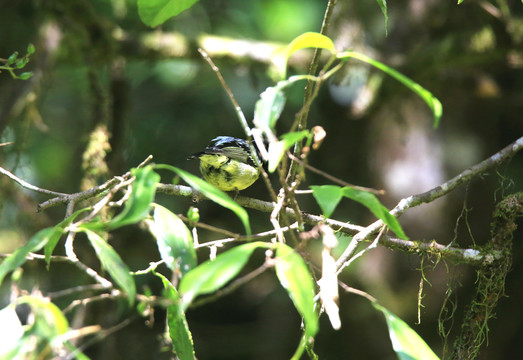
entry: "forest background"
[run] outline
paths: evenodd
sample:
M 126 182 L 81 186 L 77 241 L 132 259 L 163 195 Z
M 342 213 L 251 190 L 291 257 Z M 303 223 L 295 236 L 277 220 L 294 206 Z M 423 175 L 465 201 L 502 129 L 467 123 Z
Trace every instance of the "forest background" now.
M 0 1 L 0 59 L 18 51 L 22 57 L 31 43 L 36 50 L 23 70 L 35 74 L 27 80 L 14 79 L 5 69 L 0 75 L 0 143 L 11 143 L 0 148 L 0 165 L 22 179 L 41 188 L 67 193 L 78 192 L 135 167 L 152 154 L 156 163 L 172 164 L 198 175 L 198 163 L 185 160 L 219 134 L 245 138 L 230 101 L 212 70 L 196 49 L 203 48 L 215 62 L 249 120 L 260 93 L 271 84 L 269 50 L 285 45 L 303 32 L 320 31 L 327 1 L 309 0 L 202 1 L 156 28 L 147 27 L 140 19 L 135 1 L 19 1 Z M 309 124 L 321 126 L 327 134 L 320 148 L 310 153 L 309 164 L 350 183 L 387 191 L 380 199 L 390 210 L 402 198 L 429 190 L 500 150 L 523 135 L 523 5 L 517 1 L 465 1 L 459 5 L 449 2 L 402 0 L 388 3 L 388 26 L 376 1 L 337 1 L 326 33 L 339 49 L 353 49 L 391 66 L 431 91 L 444 105 L 439 127 L 433 128 L 433 113 L 418 96 L 381 71 L 353 59 L 323 86 L 309 113 Z M 438 355 L 443 353 L 444 342 L 438 331 L 445 299 L 457 302 L 451 323 L 460 324 L 475 287 L 476 270 L 472 265 L 447 263 L 378 245 L 342 274 L 341 280 L 368 293 L 414 328 Z M 300 338 L 300 317 L 273 275 L 264 273 L 234 292 L 186 313 L 199 359 L 289 358 Z M 399 219 L 409 238 L 468 247 L 489 242 L 494 208 L 506 195 L 522 190 L 523 157 L 519 154 L 444 197 L 408 212 Z M 394 358 L 384 319 L 362 297 L 340 293 L 342 328 L 335 332 L 323 316 L 314 347 L 320 358 Z M 129 318 L 125 325 L 83 350 L 93 359 L 170 358 L 160 339 L 166 325 L 159 320 L 149 325 L 119 302 L 99 302 L 75 318 L 84 325 L 96 323 L 108 328 Z M 481 359 L 523 358 L 522 265 L 521 229 L 514 232 L 513 263 L 494 317 L 489 323 L 488 344 L 482 348 Z M 50 197 L 27 191 L 6 177 L 0 177 L 0 253 L 10 253 L 43 228 L 55 225 L 64 218 L 64 207 L 54 207 L 36 213 L 37 205 Z M 144 269 L 160 256 L 147 231 L 135 226 L 120 229 L 111 235 L 111 244 L 132 270 Z M 24 266 L 24 281 L 18 286 L 30 292 L 36 288 L 47 294 L 85 281 L 66 264 L 55 263 L 47 273 L 44 262 L 33 261 Z M 243 225 L 217 204 L 203 202 L 199 206 L 201 220 L 241 234 Z M 277 127 L 286 132 L 303 103 L 303 86 L 297 84 L 287 91 L 287 103 Z M 358 224 L 372 223 L 372 214 L 355 202 L 341 202 L 332 217 Z M 156 201 L 176 213 L 186 213 L 192 199 L 158 193 Z M 306 74 L 311 53 L 303 52 L 290 59 L 290 73 Z M 269 215 L 249 210 L 253 233 L 267 230 Z M 261 180 L 241 194 L 267 201 L 271 200 Z M 302 198 L 301 206 L 310 213 L 322 213 L 312 196 Z M 137 288 L 160 292 L 161 283 L 137 279 Z M 5 280 L 0 289 L 0 308 L 9 303 L 10 285 Z M 317 185 L 330 183 L 313 172 L 307 174 L 305 185 Z M 199 239 L 202 243 L 224 237 L 204 230 Z M 89 156 L 89 146 L 97 136 L 104 145 Z M 424 283 L 421 312 L 418 320 L 418 295 L 420 282 Z M 54 301 L 62 309 L 73 300 L 62 296 Z M 201 261 L 209 254 L 198 252 Z

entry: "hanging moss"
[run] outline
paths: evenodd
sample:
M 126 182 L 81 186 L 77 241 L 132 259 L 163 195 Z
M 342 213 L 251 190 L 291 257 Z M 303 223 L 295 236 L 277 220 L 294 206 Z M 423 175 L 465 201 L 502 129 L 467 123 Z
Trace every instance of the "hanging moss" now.
M 476 294 L 468 308 L 460 333 L 454 344 L 452 359 L 476 359 L 482 345 L 488 337 L 488 320 L 495 315 L 495 308 L 499 300 L 504 294 L 505 280 L 512 263 L 512 243 L 513 233 L 517 226 L 514 220 L 523 215 L 523 191 L 508 196 L 497 205 L 493 215 L 493 221 L 491 225 L 491 240 L 482 250 L 487 251 L 498 251 L 503 255 L 491 264 L 480 266 L 477 270 Z

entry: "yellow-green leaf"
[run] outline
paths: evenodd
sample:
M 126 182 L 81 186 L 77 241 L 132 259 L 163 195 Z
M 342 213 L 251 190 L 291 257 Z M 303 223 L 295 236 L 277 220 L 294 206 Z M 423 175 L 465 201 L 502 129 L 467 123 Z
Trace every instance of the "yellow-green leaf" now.
M 124 209 L 107 224 L 111 230 L 127 225 L 133 224 L 138 222 L 145 218 L 149 213 L 151 204 L 154 200 L 157 184 L 160 180 L 160 176 L 154 172 L 153 166 L 146 166 L 146 167 L 131 170 L 132 175 L 135 176 L 135 180 L 132 185 L 132 189 L 130 197 L 125 203 Z
M 314 301 L 315 289 L 312 277 L 303 259 L 300 255 L 287 245 L 278 243 L 276 247 L 276 262 L 275 269 L 280 282 L 287 291 L 296 308 L 304 320 L 306 335 L 313 337 L 317 332 L 319 327 L 318 316 L 314 308 Z
M 122 290 L 127 293 L 130 305 L 134 303 L 135 296 L 136 292 L 134 280 L 130 273 L 129 269 L 125 263 L 122 260 L 118 254 L 106 241 L 93 231 L 86 229 L 82 229 L 86 234 L 102 265 L 107 271 Z
M 294 39 L 284 50 L 277 53 L 273 56 L 272 61 L 276 66 L 282 78 L 286 78 L 286 68 L 289 57 L 295 52 L 301 49 L 308 48 L 319 48 L 328 50 L 334 54 L 335 50 L 334 44 L 330 38 L 319 33 L 313 32 L 307 32 Z
M 191 333 L 189 329 L 184 311 L 181 308 L 180 301 L 180 297 L 176 289 L 166 277 L 154 271 L 152 272 L 161 279 L 165 289 L 164 294 L 171 302 L 171 304 L 167 306 L 167 323 L 170 337 L 174 347 L 174 352 L 180 360 L 194 360 L 195 358 L 194 347 Z
M 330 217 L 341 200 L 343 196 L 342 190 L 339 186 L 333 185 L 323 185 L 321 186 L 309 186 L 313 191 L 313 195 L 322 210 L 323 215 L 328 218 Z
M 384 307 L 373 301 L 373 306 L 378 310 L 382 312 L 387 322 L 390 337 L 392 342 L 393 348 L 400 360 L 439 360 L 439 359 L 425 342 L 408 324 Z
M 10 272 L 14 270 L 24 264 L 26 260 L 27 255 L 31 252 L 38 251 L 48 242 L 50 237 L 55 233 L 55 227 L 42 229 L 38 232 L 29 240 L 27 244 L 17 249 L 0 263 L 0 284 L 1 284 L 5 276 Z
M 211 293 L 217 290 L 223 286 L 239 273 L 255 249 L 262 247 L 268 248 L 273 245 L 261 242 L 255 242 L 237 246 L 219 255 L 213 260 L 208 260 L 198 266 L 182 277 L 179 288 L 179 292 L 182 298 L 182 310 L 185 310 L 196 296 Z
M 414 92 L 424 100 L 433 112 L 434 118 L 433 127 L 437 128 L 442 115 L 442 111 L 443 111 L 441 102 L 431 93 L 420 85 L 404 75 L 382 63 L 367 56 L 353 51 L 348 51 L 337 54 L 338 59 L 344 59 L 355 58 L 371 65 L 381 70 L 387 74 L 393 77 Z
M 191 233 L 182 220 L 177 216 L 167 209 L 157 204 L 154 204 L 153 221 L 147 222 L 149 229 L 155 237 L 161 257 L 169 268 L 174 271 L 179 270 L 182 275 L 186 273 L 196 266 L 196 254 Z
M 151 27 L 155 27 L 162 24 L 167 20 L 177 15 L 190 7 L 199 0 L 138 0 L 138 13 L 143 23 Z
M 250 235 L 251 232 L 248 215 L 245 209 L 243 208 L 230 198 L 226 193 L 222 191 L 198 177 L 183 170 L 176 167 L 164 164 L 158 164 L 154 166 L 160 169 L 166 169 L 175 173 L 194 189 L 202 193 L 205 197 L 234 212 L 242 222 L 248 235 Z

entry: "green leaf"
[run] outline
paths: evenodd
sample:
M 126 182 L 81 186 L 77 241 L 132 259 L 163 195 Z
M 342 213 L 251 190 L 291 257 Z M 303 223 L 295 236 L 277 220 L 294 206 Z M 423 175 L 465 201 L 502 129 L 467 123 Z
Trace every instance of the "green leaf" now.
M 29 56 L 35 53 L 35 46 L 33 44 L 29 43 L 27 47 L 27 56 Z
M 408 238 L 401 227 L 396 217 L 390 214 L 390 213 L 386 207 L 382 205 L 375 195 L 369 192 L 352 188 L 348 186 L 342 189 L 343 196 L 351 199 L 360 203 L 368 208 L 376 217 L 380 219 L 400 238 L 408 240 Z
M 222 206 L 234 212 L 242 222 L 247 233 L 249 236 L 251 232 L 248 215 L 245 209 L 232 200 L 226 193 L 196 176 L 176 167 L 164 164 L 158 164 L 154 166 L 159 169 L 167 169 L 177 174 L 181 178 L 190 186 L 204 195 L 204 196 Z
M 148 222 L 149 229 L 156 238 L 158 247 L 161 257 L 169 268 L 175 272 L 178 268 L 182 275 L 196 266 L 197 259 L 192 237 L 190 230 L 186 227 L 183 221 L 169 210 L 157 204 L 154 204 L 153 221 Z
M 320 186 L 309 186 L 313 191 L 313 195 L 322 210 L 323 215 L 327 218 L 331 216 L 338 204 L 341 200 L 343 196 L 343 191 L 339 186 L 333 185 L 324 185 Z
M 22 58 L 16 61 L 15 66 L 15 68 L 20 69 L 26 66 L 29 61 L 29 58 L 25 57 Z
M 344 59 L 355 58 L 367 63 L 381 70 L 387 74 L 393 77 L 414 92 L 423 99 L 432 110 L 434 117 L 433 127 L 437 128 L 442 115 L 442 111 L 443 111 L 441 102 L 430 92 L 404 75 L 382 63 L 357 52 L 349 51 L 348 51 L 337 54 L 338 59 Z
M 138 0 L 138 13 L 143 23 L 151 27 L 155 27 L 162 24 L 167 20 L 179 14 L 189 8 L 199 0 Z
M 255 242 L 237 246 L 219 255 L 213 260 L 208 260 L 198 266 L 186 274 L 180 281 L 179 292 L 182 298 L 182 310 L 185 310 L 196 296 L 211 293 L 217 290 L 223 286 L 239 273 L 246 263 L 254 250 L 261 247 L 264 248 L 272 247 L 272 244 L 261 242 Z
M 308 130 L 304 130 L 299 132 L 293 132 L 282 135 L 282 140 L 275 142 L 269 143 L 268 156 L 268 169 L 271 173 L 275 171 L 277 167 L 284 155 L 286 151 L 296 143 L 306 137 L 310 134 Z
M 102 238 L 96 233 L 87 229 L 80 229 L 85 232 L 102 265 L 107 271 L 122 290 L 127 293 L 130 304 L 133 304 L 136 292 L 134 280 L 130 273 L 129 269 L 114 249 Z
M 290 56 L 295 52 L 301 49 L 308 48 L 319 48 L 328 50 L 334 54 L 335 50 L 334 44 L 330 38 L 319 33 L 311 32 L 307 32 L 297 37 L 282 51 L 274 55 L 272 60 L 280 72 L 282 78 L 286 78 L 286 72 L 287 62 Z
M 386 0 L 376 0 L 383 14 L 385 23 L 385 32 L 387 36 L 388 30 L 388 20 L 387 9 L 387 5 Z
M 129 199 L 125 202 L 125 206 L 121 213 L 114 217 L 108 224 L 109 229 L 112 230 L 124 226 L 136 223 L 148 216 L 151 204 L 154 199 L 156 191 L 156 185 L 160 180 L 160 176 L 156 173 L 154 171 L 152 166 L 147 166 L 145 167 L 131 170 L 132 175 L 135 176 L 135 180 L 132 185 L 132 190 Z
M 69 226 L 76 218 L 80 214 L 90 209 L 88 208 L 83 208 L 75 212 L 70 216 L 52 228 L 53 230 L 45 246 L 44 250 L 45 258 L 47 265 L 47 269 L 49 269 L 50 265 L 51 256 L 60 238 L 64 232 L 65 228 Z
M 282 286 L 286 289 L 296 308 L 302 317 L 305 325 L 305 334 L 310 337 L 314 337 L 319 328 L 318 315 L 314 309 L 314 301 L 315 289 L 312 277 L 302 257 L 287 245 L 278 243 L 276 247 L 276 266 L 275 264 L 276 273 Z
M 280 116 L 286 101 L 285 95 L 281 87 L 276 86 L 274 87 L 268 87 L 265 91 L 260 94 L 260 99 L 256 102 L 253 122 L 255 126 L 263 131 L 266 129 L 274 130 L 276 123 Z
M 19 304 L 26 303 L 30 306 L 35 319 L 33 327 L 35 329 L 34 333 L 39 337 L 45 338 L 50 341 L 57 336 L 65 334 L 69 328 L 68 322 L 67 320 L 59 308 L 51 302 L 41 297 L 31 296 L 25 296 L 17 299 L 15 303 Z
M 14 252 L 4 259 L 0 265 L 0 284 L 1 284 L 5 276 L 10 272 L 14 270 L 24 264 L 26 260 L 27 255 L 31 252 L 38 251 L 47 243 L 54 232 L 56 228 L 45 228 L 36 233 L 25 245 L 15 250 Z
M 22 80 L 26 80 L 32 77 L 35 74 L 32 72 L 24 72 L 20 74 L 19 77 Z
M 17 60 L 18 56 L 18 52 L 16 51 L 8 57 L 7 62 L 8 65 L 11 65 Z
M 181 360 L 194 360 L 195 358 L 193 340 L 187 322 L 185 314 L 180 305 L 181 301 L 179 294 L 169 280 L 163 275 L 153 271 L 153 273 L 161 279 L 165 288 L 164 296 L 168 298 L 172 303 L 167 307 L 167 322 L 170 337 L 174 346 L 174 350 L 177 356 Z
M 393 348 L 400 360 L 412 360 L 416 359 L 423 360 L 435 360 L 439 359 L 421 337 L 407 324 L 387 309 L 375 302 L 373 302 L 373 306 L 384 314 L 388 326 L 389 334 L 392 342 Z
M 190 222 L 197 223 L 200 219 L 199 209 L 195 207 L 191 206 L 188 210 L 186 215 Z

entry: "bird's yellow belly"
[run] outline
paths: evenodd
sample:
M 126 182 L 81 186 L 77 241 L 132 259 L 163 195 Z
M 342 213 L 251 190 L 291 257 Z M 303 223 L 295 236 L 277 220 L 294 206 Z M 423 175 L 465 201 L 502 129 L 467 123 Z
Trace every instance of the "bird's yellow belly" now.
M 259 177 L 260 173 L 258 169 L 247 164 L 236 161 L 228 161 L 224 156 L 216 155 L 204 155 L 200 160 L 200 170 L 205 180 L 223 191 L 231 191 L 242 190 L 253 184 Z M 210 159 L 212 157 L 213 157 L 212 161 L 205 161 Z M 207 159 L 203 158 L 208 157 Z

